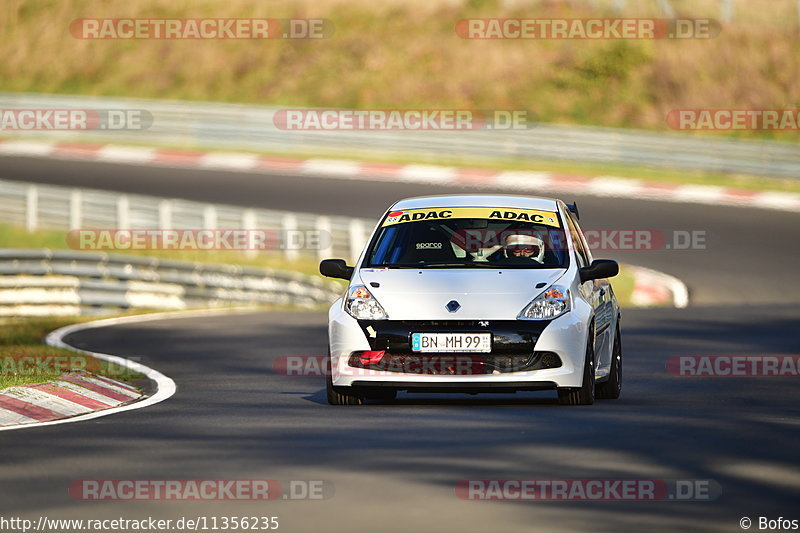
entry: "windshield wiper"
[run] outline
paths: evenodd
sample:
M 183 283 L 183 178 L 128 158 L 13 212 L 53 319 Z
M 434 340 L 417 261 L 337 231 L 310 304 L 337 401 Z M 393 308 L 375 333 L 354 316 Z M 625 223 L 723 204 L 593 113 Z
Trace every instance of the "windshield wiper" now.
M 498 266 L 492 263 L 478 263 L 468 262 L 464 263 L 460 262 L 430 262 L 422 264 L 416 266 L 420 268 L 443 267 L 482 268 L 498 268 Z
M 465 268 L 502 268 L 501 266 L 493 263 L 471 263 L 449 262 L 434 262 L 429 263 L 409 264 L 396 264 L 370 265 L 365 268 L 378 268 L 401 269 L 434 268 L 442 267 Z

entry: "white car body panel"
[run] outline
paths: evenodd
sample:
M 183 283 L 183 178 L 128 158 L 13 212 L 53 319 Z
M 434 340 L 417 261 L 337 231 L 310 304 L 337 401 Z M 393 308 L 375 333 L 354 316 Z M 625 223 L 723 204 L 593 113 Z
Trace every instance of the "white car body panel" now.
M 427 268 L 423 269 L 361 269 L 358 274 L 363 285 L 369 286 L 371 282 L 379 283 L 379 287 L 369 287 L 370 291 L 379 302 L 392 320 L 411 320 L 423 318 L 433 320 L 496 320 L 500 319 L 514 320 L 528 303 L 563 275 L 564 269 L 533 270 L 529 269 L 444 269 Z M 455 313 L 449 312 L 444 306 L 455 298 L 462 307 Z M 536 289 L 538 283 L 546 283 L 543 287 Z

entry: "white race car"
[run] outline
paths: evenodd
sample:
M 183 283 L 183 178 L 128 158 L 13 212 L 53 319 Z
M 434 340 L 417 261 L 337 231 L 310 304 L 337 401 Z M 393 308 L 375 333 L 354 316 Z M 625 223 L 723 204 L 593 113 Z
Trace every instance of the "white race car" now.
M 319 264 L 322 275 L 349 280 L 348 288 L 329 310 L 329 342 L 330 364 L 327 381 L 327 400 L 334 405 L 361 405 L 367 400 L 391 401 L 398 391 L 478 393 L 556 389 L 561 404 L 590 405 L 597 398 L 619 398 L 622 376 L 622 355 L 619 326 L 620 309 L 608 280 L 620 271 L 615 260 L 594 260 L 578 225 L 578 207 L 553 199 L 505 195 L 449 195 L 412 198 L 397 202 L 384 214 L 354 268 L 339 259 L 326 259 Z

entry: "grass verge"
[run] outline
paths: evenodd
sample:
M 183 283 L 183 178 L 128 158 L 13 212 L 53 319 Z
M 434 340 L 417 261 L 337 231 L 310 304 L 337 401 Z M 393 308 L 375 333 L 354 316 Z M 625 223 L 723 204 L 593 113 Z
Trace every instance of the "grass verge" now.
M 177 250 L 173 251 L 151 250 L 143 250 L 131 251 L 122 250 L 108 253 L 153 257 L 174 260 L 221 264 L 232 264 L 298 272 L 303 274 L 320 276 L 318 268 L 319 263 L 316 258 L 309 256 L 301 256 L 296 260 L 289 262 L 282 256 L 281 252 L 267 252 L 252 256 L 236 251 Z M 7 224 L 0 223 L 0 248 L 36 248 L 69 249 L 66 239 L 68 234 L 63 231 L 44 230 L 29 232 L 21 228 Z
M 41 317 L 31 318 L 15 317 L 0 320 L 0 389 L 21 385 L 46 382 L 55 379 L 70 370 L 80 370 L 122 381 L 131 381 L 144 378 L 143 375 L 128 368 L 101 360 L 73 350 L 52 347 L 44 344 L 42 339 L 51 331 L 72 324 L 91 320 L 95 317 Z
M 625 308 L 632 307 L 632 300 L 631 302 L 635 281 L 633 271 L 628 265 L 620 265 L 620 273 L 611 280 L 614 293 L 616 296 L 621 307 Z
M 0 91 L 147 97 L 270 104 L 291 107 L 485 109 L 531 109 L 545 122 L 668 130 L 665 117 L 673 109 L 771 109 L 797 106 L 798 95 L 796 50 L 800 47 L 795 0 L 752 0 L 736 3 L 735 16 L 712 38 L 637 40 L 597 39 L 465 39 L 454 30 L 459 20 L 474 18 L 530 18 L 545 19 L 621 17 L 632 18 L 666 17 L 662 2 L 587 2 L 565 1 L 529 2 L 490 0 L 451 1 L 279 0 L 264 2 L 245 0 L 174 2 L 147 0 L 126 3 L 73 0 L 5 0 L 0 15 Z M 336 30 L 328 38 L 299 40 L 265 39 L 90 39 L 70 26 L 77 19 L 111 19 L 120 17 L 154 19 L 165 18 L 327 18 Z M 670 0 L 671 11 L 681 18 L 720 18 L 720 0 Z M 736 131 L 729 135 L 799 140 L 800 131 Z

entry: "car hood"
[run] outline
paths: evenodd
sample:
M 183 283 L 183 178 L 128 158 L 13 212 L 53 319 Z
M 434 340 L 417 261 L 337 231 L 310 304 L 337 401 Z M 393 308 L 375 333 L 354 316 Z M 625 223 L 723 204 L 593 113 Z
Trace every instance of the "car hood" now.
M 390 320 L 513 320 L 528 303 L 564 274 L 565 269 L 468 269 L 451 268 L 447 269 L 361 269 L 358 274 L 362 283 L 366 286 L 388 314 Z M 461 305 L 456 312 L 450 312 L 446 307 L 453 299 Z M 377 283 L 377 287 L 371 285 Z

